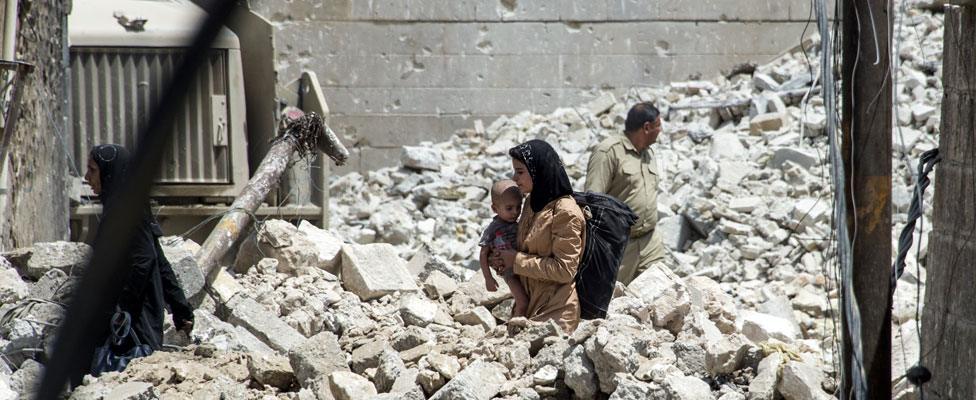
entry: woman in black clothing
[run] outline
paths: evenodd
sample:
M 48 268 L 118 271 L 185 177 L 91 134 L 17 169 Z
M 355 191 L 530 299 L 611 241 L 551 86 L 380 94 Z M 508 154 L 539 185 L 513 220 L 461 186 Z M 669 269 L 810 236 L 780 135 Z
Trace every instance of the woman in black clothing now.
M 135 232 L 129 254 L 129 269 L 121 281 L 123 285 L 117 304 L 120 310 L 130 313 L 132 330 L 142 344 L 147 344 L 155 351 L 162 347 L 164 308 L 168 306 L 173 316 L 174 327 L 189 333 L 193 325 L 193 310 L 186 298 L 179 282 L 163 253 L 158 241 L 162 233 L 147 204 L 143 205 L 142 220 Z M 85 179 L 101 200 L 103 212 L 113 206 L 126 171 L 129 155 L 124 147 L 113 144 L 95 146 L 91 151 Z M 109 333 L 106 328 L 106 335 L 95 343 L 102 344 Z M 105 311 L 111 314 L 115 309 Z

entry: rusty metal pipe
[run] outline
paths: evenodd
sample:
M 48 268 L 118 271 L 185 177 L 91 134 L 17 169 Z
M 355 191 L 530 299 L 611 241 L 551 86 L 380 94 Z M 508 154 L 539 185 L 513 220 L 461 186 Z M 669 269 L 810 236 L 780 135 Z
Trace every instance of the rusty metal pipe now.
M 252 221 L 251 216 L 256 211 L 287 169 L 294 154 L 304 149 L 318 148 L 325 150 L 326 146 L 330 150 L 328 154 L 339 166 L 348 157 L 348 153 L 334 135 L 329 135 L 330 130 L 315 113 L 303 114 L 294 112 L 285 115 L 285 120 L 290 122 L 281 128 L 283 132 L 274 143 L 248 183 L 232 204 L 230 210 L 224 215 L 198 251 L 195 257 L 207 280 L 208 287 L 219 273 L 219 262 L 227 253 Z M 300 132 L 298 126 L 310 128 Z

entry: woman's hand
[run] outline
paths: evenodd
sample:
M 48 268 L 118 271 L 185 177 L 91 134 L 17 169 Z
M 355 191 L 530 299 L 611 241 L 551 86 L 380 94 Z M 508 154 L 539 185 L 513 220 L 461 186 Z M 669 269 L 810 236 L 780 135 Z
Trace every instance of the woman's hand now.
M 514 263 L 517 252 L 510 250 L 501 250 L 493 252 L 491 257 L 489 259 L 489 264 L 496 268 L 499 274 L 499 275 L 503 275 L 505 272 L 514 267 Z M 491 264 L 491 259 L 495 257 L 496 261 L 495 264 Z

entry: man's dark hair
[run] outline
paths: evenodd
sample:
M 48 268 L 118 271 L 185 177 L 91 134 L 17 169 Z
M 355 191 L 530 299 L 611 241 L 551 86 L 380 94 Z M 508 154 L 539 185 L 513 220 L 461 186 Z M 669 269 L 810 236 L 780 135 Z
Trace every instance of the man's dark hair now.
M 653 122 L 659 118 L 660 114 L 659 110 L 654 105 L 649 102 L 643 102 L 635 105 L 628 112 L 625 124 L 625 132 L 633 132 L 642 127 L 647 122 Z

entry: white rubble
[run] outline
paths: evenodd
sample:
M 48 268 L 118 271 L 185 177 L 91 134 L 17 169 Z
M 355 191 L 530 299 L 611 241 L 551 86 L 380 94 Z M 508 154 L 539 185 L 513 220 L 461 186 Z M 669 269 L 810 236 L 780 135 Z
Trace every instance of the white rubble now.
M 809 70 L 818 71 L 819 40 L 813 39 L 805 55 L 796 48 L 752 73 L 595 95 L 590 102 L 541 115 L 525 112 L 475 124 L 443 142 L 404 148 L 400 166 L 330 178 L 330 230 L 270 219 L 242 247 L 233 270 L 223 272 L 213 287 L 219 301 L 203 296 L 194 331 L 181 351 L 161 352 L 137 361 L 123 373 L 90 380 L 75 392 L 87 399 L 129 382 L 159 382 L 159 396 L 306 399 L 365 398 L 382 399 L 465 398 L 476 399 L 611 398 L 738 399 L 823 398 L 835 386 L 838 289 L 833 277 L 832 209 L 824 106 L 817 89 L 804 101 L 801 94 L 814 83 Z M 493 181 L 511 176 L 508 148 L 531 138 L 545 139 L 559 151 L 575 188 L 582 189 L 589 152 L 601 140 L 621 132 L 628 108 L 638 101 L 652 101 L 662 109 L 663 131 L 652 147 L 659 164 L 659 231 L 670 252 L 667 259 L 618 289 L 606 319 L 582 322 L 576 332 L 562 332 L 556 325 L 511 317 L 512 299 L 506 284 L 489 293 L 478 267 L 478 238 L 492 215 L 487 190 Z M 938 143 L 941 83 L 915 42 L 940 43 L 941 16 L 909 9 L 909 19 L 927 29 L 902 29 L 896 95 L 898 132 L 894 155 L 894 221 L 904 220 L 913 183 L 909 161 Z M 924 251 L 920 266 L 913 258 L 895 293 L 895 334 L 906 355 L 894 361 L 902 370 L 918 355 L 914 327 L 915 284 L 924 290 L 926 240 L 917 240 Z M 37 324 L 15 317 L 0 327 L 0 346 L 5 352 L 48 344 L 51 332 L 34 333 Z M 31 292 L 57 298 L 66 274 L 59 269 L 35 277 L 25 273 L 29 252 L 6 254 Z M 16 359 L 18 383 L 40 373 L 30 358 Z M 27 318 L 56 321 L 60 313 L 37 307 Z M 677 107 L 725 101 L 741 105 L 715 108 Z M 26 303 L 21 289 L 0 293 Z M 931 215 L 931 193 L 927 194 L 924 213 Z M 11 380 L 11 389 L 19 393 L 24 386 Z M 932 228 L 925 224 L 919 238 L 927 237 Z M 905 382 L 895 382 L 898 393 L 905 393 Z

